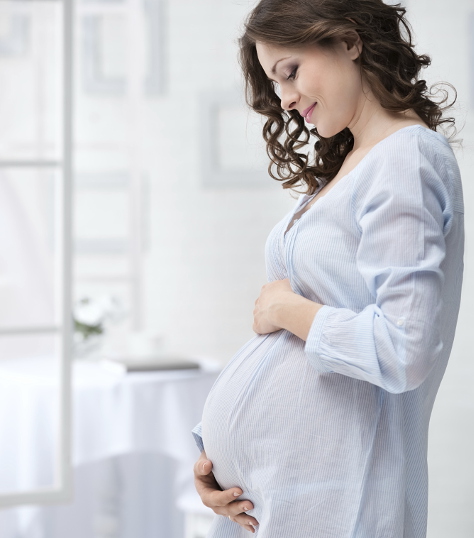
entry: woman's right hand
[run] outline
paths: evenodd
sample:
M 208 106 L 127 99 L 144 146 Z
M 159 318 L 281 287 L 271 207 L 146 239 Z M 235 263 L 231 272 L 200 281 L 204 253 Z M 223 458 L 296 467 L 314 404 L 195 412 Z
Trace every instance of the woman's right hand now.
M 241 489 L 237 487 L 226 490 L 222 490 L 216 480 L 212 472 L 212 462 L 207 459 L 205 451 L 203 451 L 194 466 L 194 480 L 196 489 L 199 494 L 204 505 L 210 508 L 217 514 L 228 517 L 233 521 L 244 527 L 247 531 L 255 532 L 254 526 L 258 525 L 258 521 L 253 517 L 244 513 L 247 511 L 253 509 L 253 505 L 250 501 L 235 499 L 243 493 Z

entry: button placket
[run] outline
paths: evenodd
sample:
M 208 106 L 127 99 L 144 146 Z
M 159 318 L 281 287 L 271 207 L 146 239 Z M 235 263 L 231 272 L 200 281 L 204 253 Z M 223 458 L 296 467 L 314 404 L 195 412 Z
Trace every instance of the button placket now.
M 299 223 L 295 222 L 287 233 L 287 240 L 284 245 L 285 251 L 285 260 L 287 271 L 288 277 L 290 281 L 292 288 L 295 293 L 302 295 L 302 293 L 299 287 L 295 281 L 293 269 L 293 250 L 297 235 L 297 228 Z

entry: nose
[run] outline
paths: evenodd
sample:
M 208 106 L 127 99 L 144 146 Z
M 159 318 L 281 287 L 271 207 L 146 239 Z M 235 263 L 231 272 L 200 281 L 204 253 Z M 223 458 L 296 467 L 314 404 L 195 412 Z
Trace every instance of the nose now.
M 283 88 L 281 91 L 281 107 L 285 110 L 291 110 L 295 108 L 297 104 L 299 97 L 297 93 L 294 88 L 290 88 L 285 90 Z

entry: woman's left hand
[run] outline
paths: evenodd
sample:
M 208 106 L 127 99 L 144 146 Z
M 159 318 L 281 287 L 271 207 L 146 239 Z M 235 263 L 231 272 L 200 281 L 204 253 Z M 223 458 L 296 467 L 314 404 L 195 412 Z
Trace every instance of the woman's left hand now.
M 252 329 L 258 334 L 265 334 L 277 331 L 283 328 L 276 324 L 275 315 L 277 308 L 288 300 L 290 295 L 295 295 L 291 287 L 289 279 L 287 279 L 273 281 L 262 286 L 260 295 L 255 302 L 255 307 L 253 311 L 254 321 Z

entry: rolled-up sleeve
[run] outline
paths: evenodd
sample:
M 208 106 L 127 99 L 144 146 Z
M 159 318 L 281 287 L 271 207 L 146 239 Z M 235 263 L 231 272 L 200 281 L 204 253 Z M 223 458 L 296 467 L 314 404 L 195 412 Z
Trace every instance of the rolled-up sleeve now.
M 442 264 L 446 254 L 445 239 L 453 216 L 452 201 L 446 181 L 446 166 L 427 141 L 413 136 L 411 150 L 404 154 L 389 151 L 367 177 L 359 178 L 353 193 L 353 211 L 360 237 L 356 258 L 356 265 L 374 300 L 361 311 L 324 305 L 314 318 L 305 345 L 305 352 L 310 363 L 321 373 L 338 373 L 375 384 L 392 393 L 400 393 L 415 389 L 425 381 L 436 362 L 443 347 L 442 326 L 446 322 L 442 299 L 444 279 Z
M 202 422 L 199 422 L 191 431 L 197 445 L 201 453 L 204 449 L 204 447 L 202 437 Z

